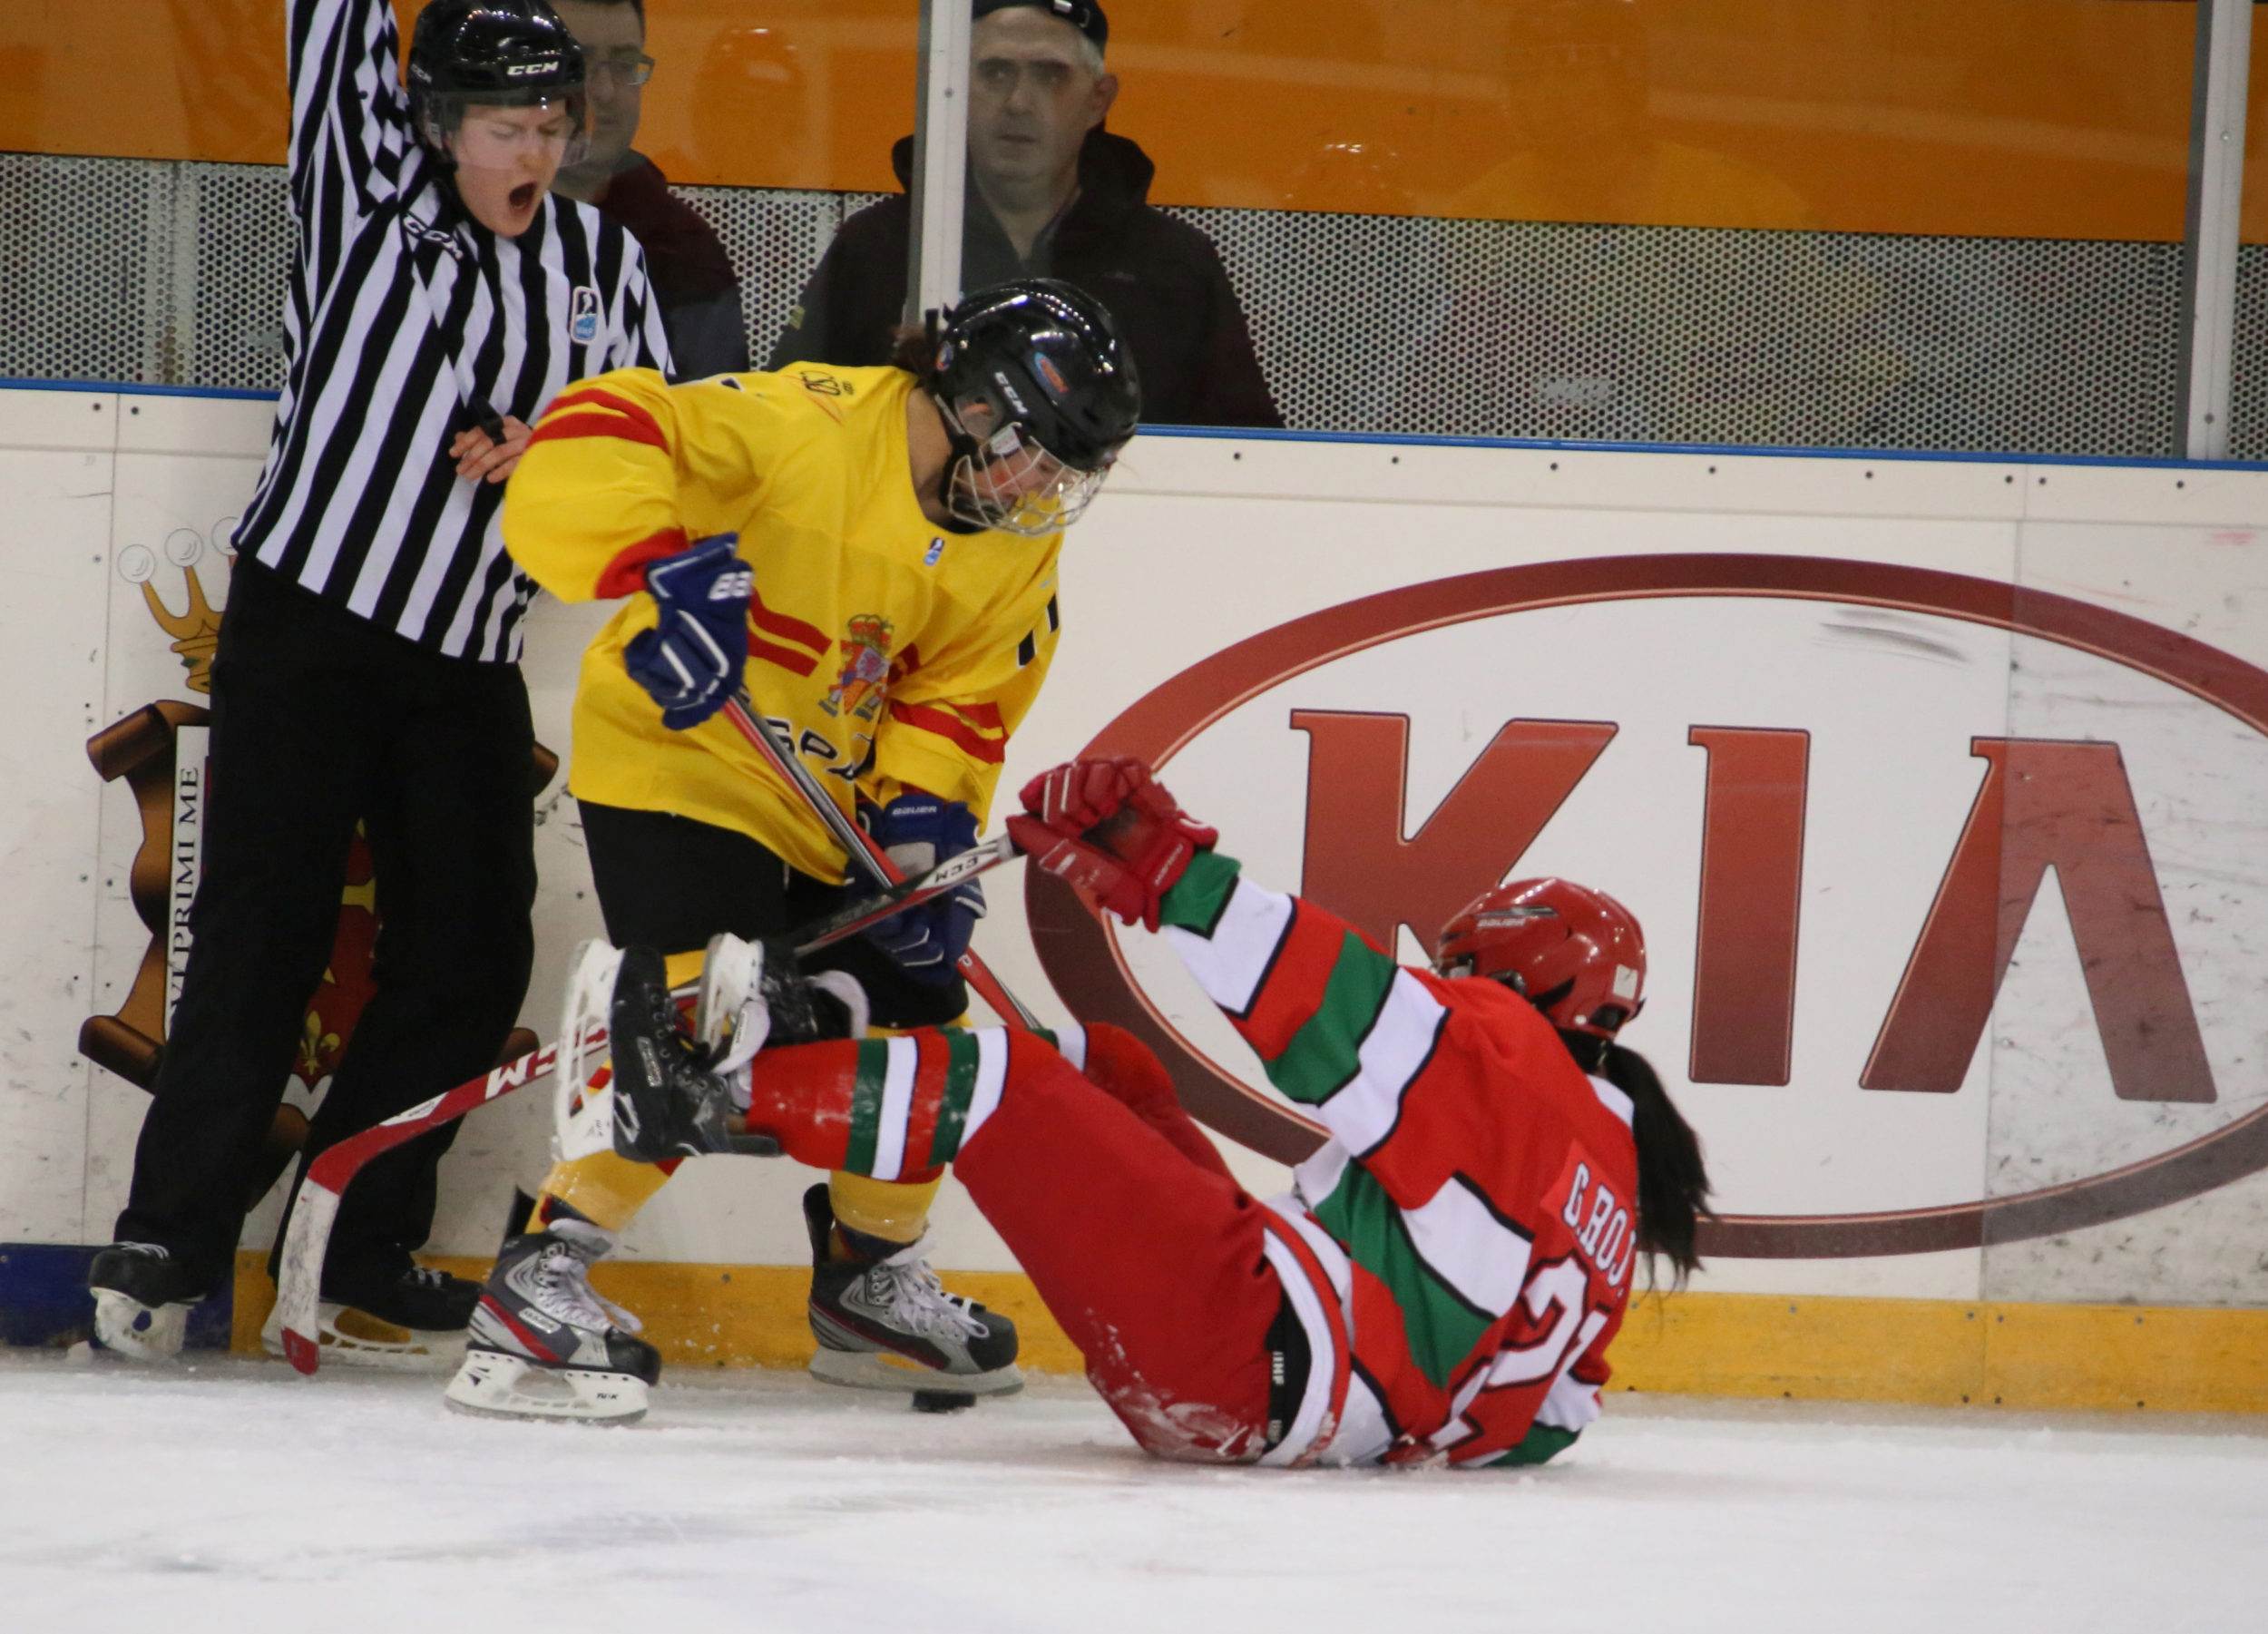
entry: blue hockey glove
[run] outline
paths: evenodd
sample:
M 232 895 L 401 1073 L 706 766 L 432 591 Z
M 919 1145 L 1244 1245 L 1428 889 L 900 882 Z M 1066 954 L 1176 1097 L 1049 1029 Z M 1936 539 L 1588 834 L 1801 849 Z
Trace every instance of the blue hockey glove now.
M 753 572 L 736 553 L 737 535 L 727 533 L 699 541 L 684 551 L 654 563 L 646 569 L 646 588 L 660 610 L 660 624 L 634 637 L 624 651 L 625 669 L 663 709 L 662 723 L 672 731 L 689 729 L 711 717 L 740 688 L 747 655 L 749 610 L 753 591 Z
M 976 921 L 986 913 L 981 884 L 973 878 L 953 891 L 879 923 L 863 934 L 917 980 L 942 987 L 954 979 L 958 960 L 967 951 Z M 976 821 L 966 805 L 910 791 L 869 814 L 868 831 L 903 873 L 913 876 L 975 846 Z

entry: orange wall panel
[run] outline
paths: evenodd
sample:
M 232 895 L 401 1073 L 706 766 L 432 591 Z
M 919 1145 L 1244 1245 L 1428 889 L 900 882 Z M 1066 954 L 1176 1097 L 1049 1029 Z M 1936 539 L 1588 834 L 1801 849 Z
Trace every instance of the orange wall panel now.
M 1221 206 L 1931 233 L 2172 240 L 2181 234 L 2195 5 L 2183 0 L 1121 0 L 1111 57 L 1126 85 L 1113 123 L 1158 160 L 1160 201 Z M 852 190 L 889 188 L 888 146 L 912 127 L 917 5 L 908 0 L 651 0 L 650 49 L 660 63 L 640 143 L 679 181 Z M 281 0 L 10 0 L 0 15 L 0 148 L 274 163 L 284 135 Z M 2256 97 L 2245 236 L 2268 240 L 2268 111 Z M 2268 31 L 2255 31 L 2256 63 L 2268 58 Z

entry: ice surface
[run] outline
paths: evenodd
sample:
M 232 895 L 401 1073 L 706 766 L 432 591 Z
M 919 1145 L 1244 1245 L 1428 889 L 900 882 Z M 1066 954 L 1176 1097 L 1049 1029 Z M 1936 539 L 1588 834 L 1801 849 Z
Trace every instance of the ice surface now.
M 2163 1634 L 2268 1629 L 2268 1423 L 1916 1411 L 1612 1397 L 1607 1418 L 1557 1465 L 1522 1473 L 1263 1472 L 1171 1467 L 1141 1457 L 1084 1387 L 1055 1381 L 947 1418 L 786 1375 L 731 1374 L 663 1387 L 645 1424 L 613 1430 L 475 1421 L 444 1411 L 437 1379 L 327 1370 L 306 1382 L 277 1365 L 219 1359 L 155 1372 L 21 1352 L 0 1359 L 0 1629 L 147 1634 L 622 1630 L 1052 1634 L 1585 1629 L 1586 1634 L 2156 1630 Z

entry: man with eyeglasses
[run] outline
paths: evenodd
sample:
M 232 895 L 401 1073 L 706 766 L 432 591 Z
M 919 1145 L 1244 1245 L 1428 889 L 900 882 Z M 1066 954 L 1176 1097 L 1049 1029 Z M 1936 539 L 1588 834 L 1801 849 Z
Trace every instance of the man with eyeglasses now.
M 680 379 L 747 370 L 751 363 L 738 279 L 723 245 L 706 220 L 673 193 L 655 162 L 632 148 L 640 122 L 643 88 L 655 72 L 655 60 L 645 53 L 644 0 L 560 0 L 555 8 L 586 54 L 591 124 L 588 152 L 578 164 L 560 170 L 553 191 L 593 205 L 630 231 L 642 246 Z
M 1256 360 L 1246 318 L 1214 244 L 1199 230 L 1146 202 L 1155 165 L 1135 142 L 1101 128 L 1120 87 L 1104 64 L 1110 24 L 1097 0 L 974 0 L 969 101 L 969 171 L 961 286 L 973 289 L 1029 276 L 1061 279 L 1093 294 L 1109 308 L 1140 372 L 1147 423 L 1276 427 L 1284 424 Z M 806 288 L 769 359 L 775 371 L 800 359 L 860 367 L 888 362 L 904 299 L 911 210 L 902 194 L 862 210 L 844 224 Z M 901 182 L 911 175 L 912 140 L 904 139 L 892 152 Z

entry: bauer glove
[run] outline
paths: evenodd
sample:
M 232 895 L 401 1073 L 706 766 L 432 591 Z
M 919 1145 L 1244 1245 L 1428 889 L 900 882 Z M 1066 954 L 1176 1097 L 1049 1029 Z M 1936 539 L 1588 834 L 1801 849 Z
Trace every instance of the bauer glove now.
M 660 610 L 660 623 L 631 639 L 623 653 L 626 670 L 661 707 L 663 726 L 677 731 L 690 728 L 711 717 L 740 688 L 748 651 L 748 623 L 753 591 L 753 572 L 736 553 L 737 535 L 728 533 L 711 537 L 646 567 L 645 587 Z
M 942 986 L 953 981 L 959 960 L 967 951 L 976 921 L 985 915 L 985 901 L 980 884 L 973 878 L 951 891 L 870 927 L 863 934 L 917 981 Z M 869 814 L 867 825 L 873 837 L 904 876 L 921 874 L 975 846 L 977 821 L 966 805 L 911 790 Z
M 1033 778 L 1020 793 L 1027 815 L 1009 817 L 1005 825 L 1018 847 L 1041 869 L 1062 878 L 1087 898 L 1129 924 L 1158 929 L 1160 900 L 1180 876 L 1197 852 L 1213 848 L 1217 832 L 1189 818 L 1139 759 L 1126 758 L 1074 760 Z

